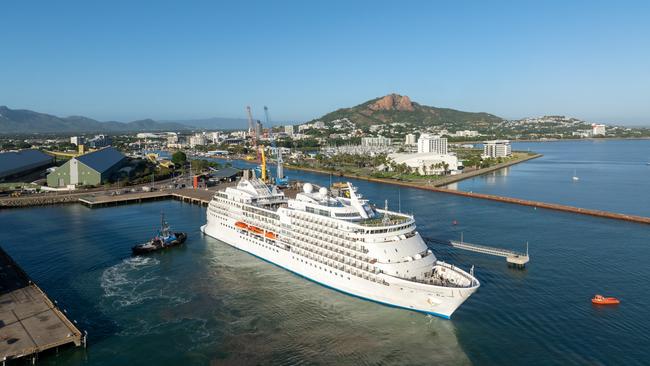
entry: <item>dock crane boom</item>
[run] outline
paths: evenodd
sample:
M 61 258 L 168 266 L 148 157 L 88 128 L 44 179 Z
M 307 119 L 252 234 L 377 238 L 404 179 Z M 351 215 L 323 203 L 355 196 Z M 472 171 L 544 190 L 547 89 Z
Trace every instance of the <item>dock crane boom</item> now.
M 248 132 L 249 132 L 249 136 L 252 136 L 252 144 L 253 148 L 257 151 L 257 160 L 260 161 L 261 157 L 259 153 L 257 142 L 258 137 L 256 132 L 255 123 L 252 116 L 251 108 L 252 107 L 248 106 L 246 107 L 247 111 L 249 129 Z
M 249 106 L 246 107 L 248 119 L 248 129 L 249 135 L 254 137 L 254 124 L 251 111 L 251 107 Z
M 280 150 L 276 145 L 272 127 L 271 127 L 269 114 L 267 106 L 264 106 L 264 110 L 265 114 L 266 124 L 269 128 L 269 136 L 271 143 L 272 148 L 276 150 L 277 158 L 277 169 L 275 181 L 278 186 L 286 186 L 288 182 L 286 177 L 284 176 L 283 167 L 283 163 L 282 154 Z

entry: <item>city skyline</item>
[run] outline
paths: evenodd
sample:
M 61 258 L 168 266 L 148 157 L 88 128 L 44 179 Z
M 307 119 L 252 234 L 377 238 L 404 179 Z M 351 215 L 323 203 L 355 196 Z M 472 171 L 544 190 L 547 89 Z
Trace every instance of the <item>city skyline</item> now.
M 466 2 L 450 4 L 413 3 L 399 8 L 390 2 L 309 4 L 286 2 L 278 4 L 214 4 L 206 2 L 159 4 L 154 2 L 95 4 L 70 1 L 63 3 L 5 4 L 6 18 L 0 26 L 4 54 L 0 61 L 0 104 L 16 109 L 29 109 L 61 116 L 82 115 L 101 120 L 127 121 L 148 118 L 164 120 L 218 117 L 245 118 L 245 105 L 253 106 L 257 119 L 263 116 L 262 105 L 269 105 L 273 120 L 298 122 L 313 119 L 338 108 L 349 107 L 392 92 L 407 95 L 420 104 L 470 111 L 483 111 L 509 119 L 557 113 L 596 122 L 627 125 L 650 125 L 650 108 L 645 101 L 650 83 L 647 13 L 649 5 L 639 2 L 608 4 L 546 2 L 542 4 L 523 4 Z

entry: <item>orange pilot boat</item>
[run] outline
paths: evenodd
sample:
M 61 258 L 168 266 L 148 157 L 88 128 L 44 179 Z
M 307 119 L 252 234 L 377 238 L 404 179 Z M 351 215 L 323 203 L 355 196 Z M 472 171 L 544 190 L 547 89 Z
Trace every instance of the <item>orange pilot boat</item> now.
M 265 235 L 266 238 L 274 240 L 278 237 L 277 236 L 275 233 L 268 231 Z
M 248 229 L 250 231 L 254 233 L 255 234 L 261 235 L 263 232 L 263 230 L 257 227 L 253 226 L 249 226 Z
M 592 304 L 601 305 L 615 305 L 621 303 L 619 302 L 621 301 L 614 297 L 605 297 L 601 295 L 597 294 L 591 299 L 592 303 Z
M 246 223 L 239 221 L 240 222 L 236 222 L 235 225 L 237 228 L 244 229 L 248 229 L 248 225 Z

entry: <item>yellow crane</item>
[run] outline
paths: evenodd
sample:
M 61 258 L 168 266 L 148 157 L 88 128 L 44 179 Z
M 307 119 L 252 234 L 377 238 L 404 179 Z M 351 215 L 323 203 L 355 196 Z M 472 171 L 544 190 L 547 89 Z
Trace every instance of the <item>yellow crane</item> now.
M 266 166 L 266 159 L 263 145 L 258 148 L 260 149 L 261 157 L 261 178 L 263 182 L 267 183 L 268 180 Z

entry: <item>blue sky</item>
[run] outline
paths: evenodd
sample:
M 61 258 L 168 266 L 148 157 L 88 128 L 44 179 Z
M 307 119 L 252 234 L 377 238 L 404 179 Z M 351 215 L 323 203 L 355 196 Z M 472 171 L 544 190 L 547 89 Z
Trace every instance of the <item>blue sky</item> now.
M 245 117 L 245 105 L 252 105 L 257 118 L 262 118 L 262 105 L 268 105 L 273 119 L 299 121 L 314 118 L 339 107 L 351 106 L 394 91 L 422 104 L 472 111 L 485 111 L 509 118 L 550 114 L 561 114 L 610 123 L 650 125 L 650 5 L 646 2 L 554 1 L 371 1 L 270 1 L 266 2 L 168 1 L 60 1 L 4 1 L 0 15 L 0 104 L 60 115 L 84 115 L 102 120 L 167 119 L 212 117 Z

